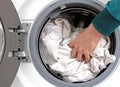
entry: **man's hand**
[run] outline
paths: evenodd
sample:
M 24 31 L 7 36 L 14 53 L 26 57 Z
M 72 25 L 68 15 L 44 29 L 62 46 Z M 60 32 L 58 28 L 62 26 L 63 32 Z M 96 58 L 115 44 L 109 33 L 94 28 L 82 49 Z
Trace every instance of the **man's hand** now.
M 98 42 L 102 36 L 94 27 L 91 23 L 88 28 L 84 30 L 81 34 L 70 43 L 69 46 L 70 47 L 72 48 L 71 55 L 71 57 L 76 58 L 81 61 L 86 60 L 88 62 L 90 59 L 90 54 L 94 49 L 96 46 Z

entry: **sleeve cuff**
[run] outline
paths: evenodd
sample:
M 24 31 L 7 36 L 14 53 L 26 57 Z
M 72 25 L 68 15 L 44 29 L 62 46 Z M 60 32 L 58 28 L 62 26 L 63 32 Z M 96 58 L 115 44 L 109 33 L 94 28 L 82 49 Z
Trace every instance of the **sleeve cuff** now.
M 102 35 L 106 36 L 108 36 L 120 25 L 120 21 L 116 20 L 108 11 L 105 7 L 104 10 L 97 15 L 92 21 L 92 23 L 98 32 L 99 31 Z

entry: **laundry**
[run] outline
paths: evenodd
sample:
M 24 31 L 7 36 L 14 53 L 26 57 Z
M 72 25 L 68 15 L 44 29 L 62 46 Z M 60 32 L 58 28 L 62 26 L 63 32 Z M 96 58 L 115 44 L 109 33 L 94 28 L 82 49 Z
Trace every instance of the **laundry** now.
M 68 46 L 68 42 L 69 43 L 83 31 L 84 29 L 79 28 L 75 28 L 72 26 L 70 24 L 67 19 L 59 18 L 57 19 L 54 20 L 56 21 L 48 23 L 44 28 L 42 35 L 42 40 L 52 58 L 51 60 L 47 61 L 46 62 L 53 71 L 60 73 L 65 81 L 75 82 L 80 81 L 78 82 L 82 81 L 81 82 L 90 80 L 96 77 L 103 69 L 107 68 L 107 65 L 114 62 L 116 58 L 114 55 L 110 54 L 108 48 L 109 50 L 110 40 L 108 37 L 102 37 L 98 43 L 96 48 L 95 48 L 91 54 L 91 58 L 90 62 L 80 61 L 75 58 L 71 58 L 70 54 L 72 49 Z

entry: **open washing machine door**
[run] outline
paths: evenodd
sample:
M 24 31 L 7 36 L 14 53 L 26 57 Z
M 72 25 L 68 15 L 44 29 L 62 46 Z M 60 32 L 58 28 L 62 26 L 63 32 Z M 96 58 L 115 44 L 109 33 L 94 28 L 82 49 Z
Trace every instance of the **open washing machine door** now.
M 22 41 L 20 32 L 18 32 L 21 28 L 21 24 L 17 13 L 14 6 L 13 5 L 11 1 L 12 0 L 0 0 L 0 86 L 3 87 L 10 87 L 11 84 L 18 70 L 20 63 L 20 55 L 24 54 L 23 53 L 22 50 L 23 50 L 22 48 L 23 44 L 22 46 Z

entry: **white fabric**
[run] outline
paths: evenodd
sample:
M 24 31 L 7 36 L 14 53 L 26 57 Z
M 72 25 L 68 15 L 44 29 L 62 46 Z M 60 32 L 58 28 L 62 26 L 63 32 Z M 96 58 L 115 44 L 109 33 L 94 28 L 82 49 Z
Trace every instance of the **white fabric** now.
M 90 62 L 86 63 L 85 61 L 81 62 L 76 59 L 77 58 L 72 58 L 70 57 L 71 49 L 67 44 L 73 40 L 79 33 L 80 32 L 84 30 L 79 28 L 74 31 L 76 32 L 71 32 L 71 28 L 69 22 L 67 20 L 60 18 L 59 18 L 55 20 L 55 23 L 48 23 L 43 32 L 42 39 L 45 45 L 48 50 L 48 51 L 51 55 L 55 61 L 51 64 L 50 61 L 46 62 L 50 67 L 53 70 L 59 72 L 62 76 L 63 74 L 64 80 L 69 81 L 75 82 L 78 81 L 87 81 L 92 79 L 96 77 L 99 72 L 105 68 L 106 68 L 106 65 L 115 61 L 115 56 L 110 54 L 108 50 L 110 41 L 109 38 L 104 38 L 106 37 L 101 38 L 97 46 L 91 54 L 91 58 Z M 64 32 L 64 39 L 63 37 L 63 30 Z M 79 29 L 79 32 L 78 30 Z M 63 44 L 60 44 L 61 43 Z

